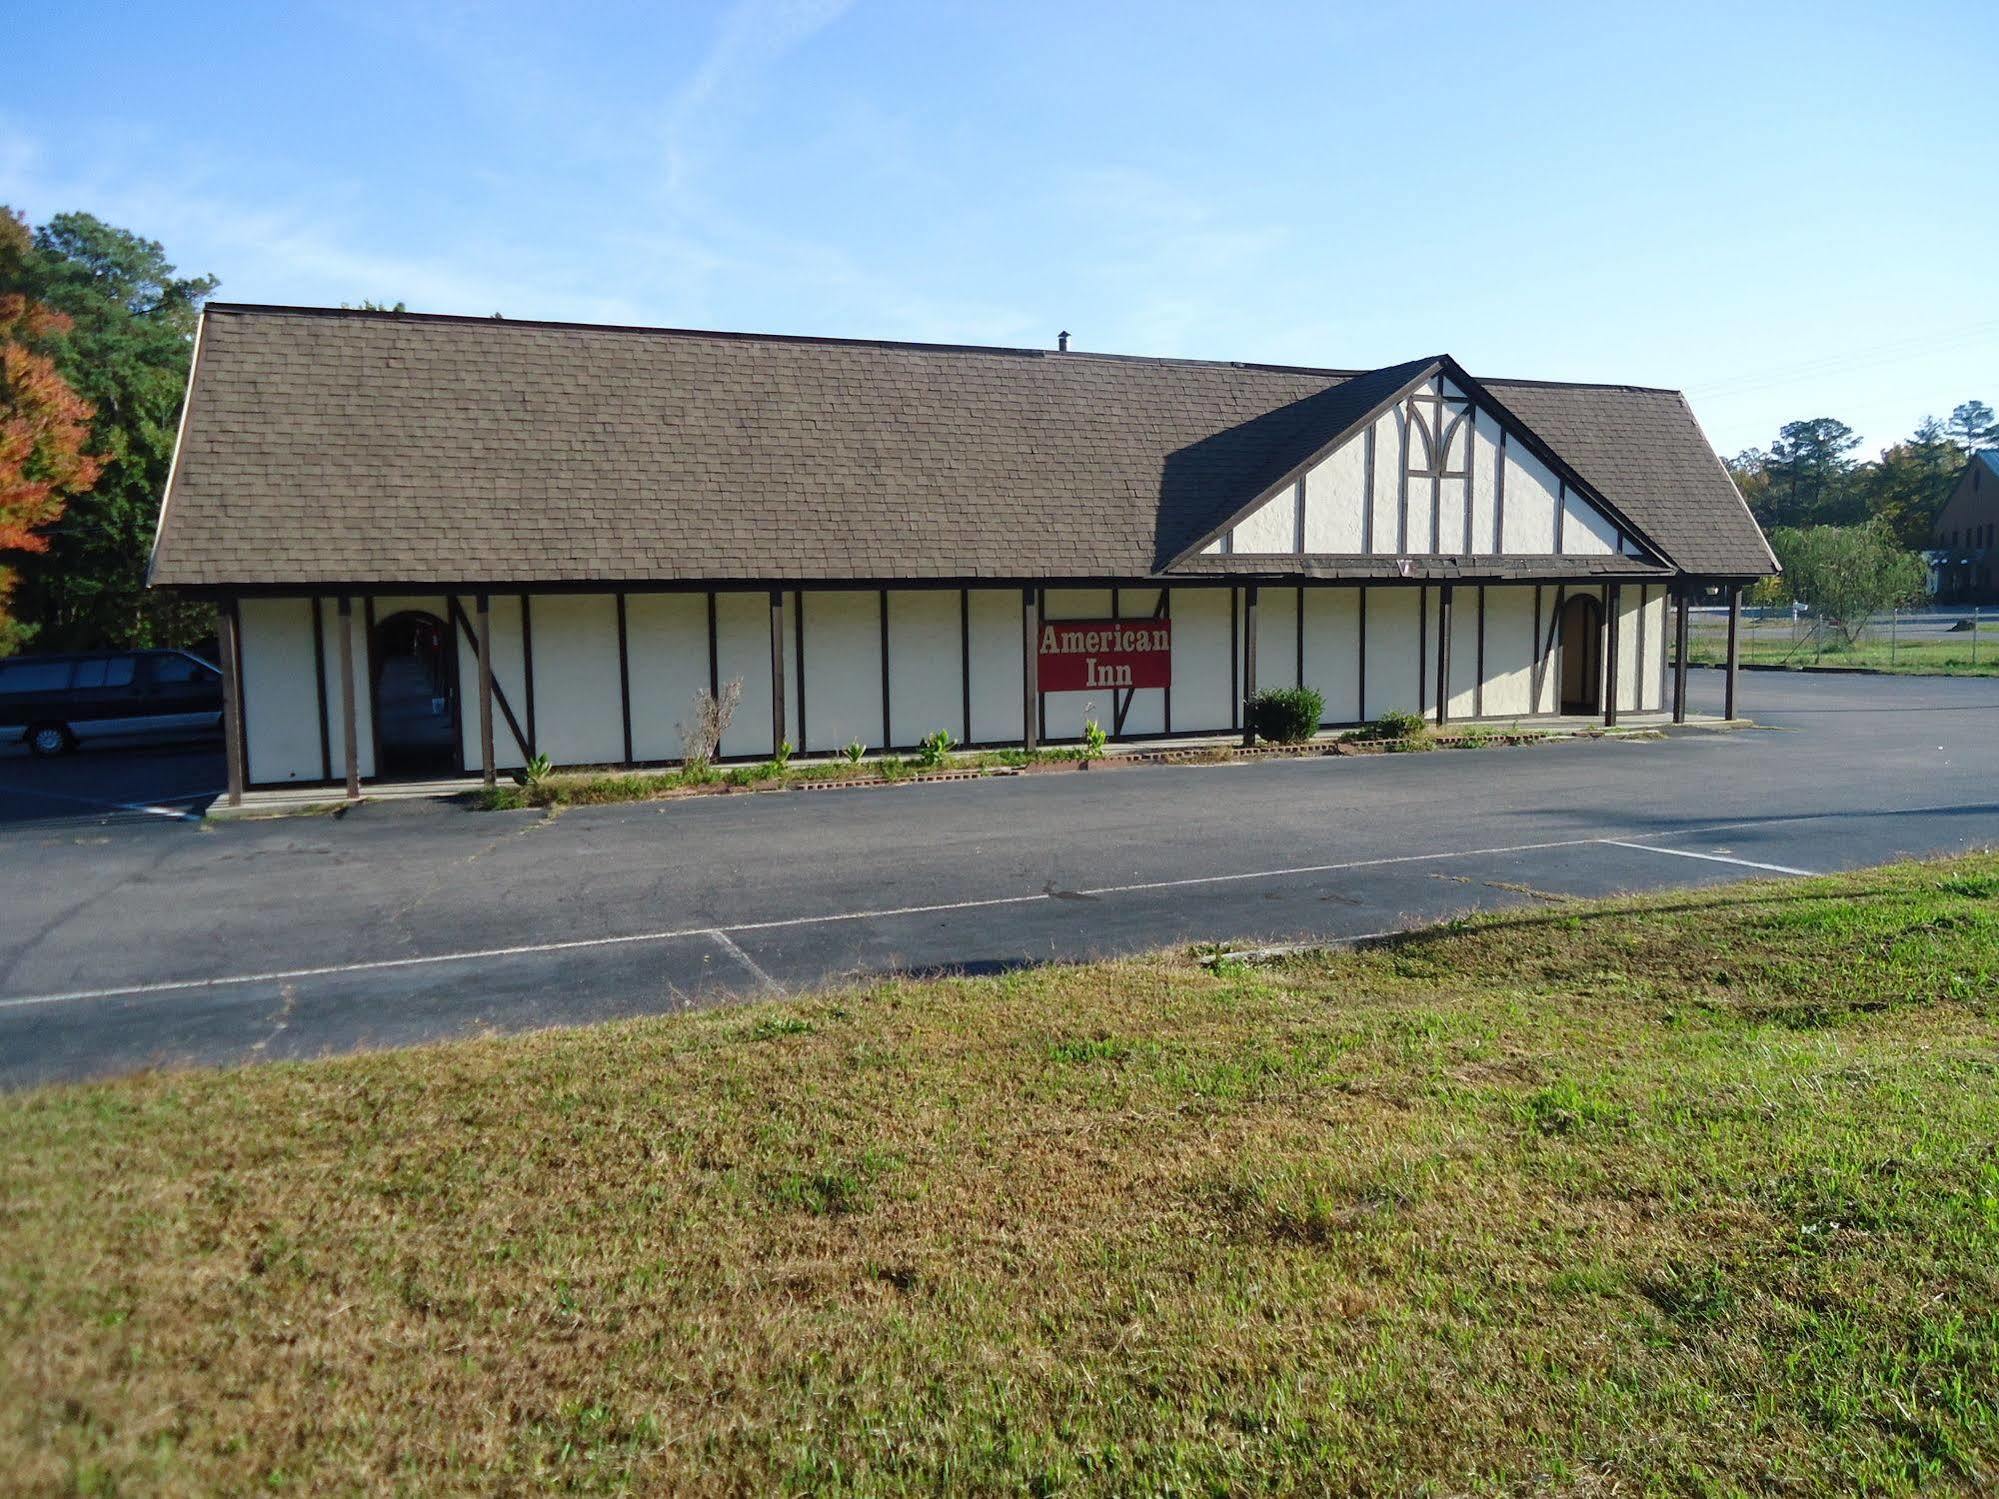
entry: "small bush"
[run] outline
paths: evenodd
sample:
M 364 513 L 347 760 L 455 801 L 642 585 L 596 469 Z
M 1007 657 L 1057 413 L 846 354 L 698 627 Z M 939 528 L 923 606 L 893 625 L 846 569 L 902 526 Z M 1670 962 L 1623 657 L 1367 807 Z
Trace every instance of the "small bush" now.
M 866 753 L 869 746 L 856 739 L 847 743 L 840 752 L 847 765 L 858 765 Z
M 932 769 L 943 767 L 956 741 L 947 730 L 940 729 L 920 740 L 919 761 L 923 767 Z
M 1350 735 L 1356 739 L 1383 743 L 1393 748 L 1408 749 L 1431 748 L 1431 731 L 1428 722 L 1418 714 L 1397 711 L 1384 714 Z
M 513 773 L 513 779 L 518 786 L 535 791 L 545 785 L 552 773 L 552 763 L 546 754 L 537 754 L 520 769 Z
M 781 772 L 787 769 L 789 761 L 795 752 L 795 746 L 788 738 L 780 741 L 772 757 L 771 764 L 776 771 Z
M 1096 719 L 1090 718 L 1084 725 L 1082 757 L 1086 764 L 1104 756 L 1108 738 L 1107 732 Z
M 1257 693 L 1249 703 L 1249 724 L 1257 738 L 1286 744 L 1307 742 L 1317 734 L 1324 712 L 1324 697 L 1315 689 L 1299 687 L 1266 689 Z
M 711 694 L 705 689 L 698 689 L 693 696 L 694 712 L 691 724 L 676 724 L 682 740 L 684 764 L 690 775 L 697 775 L 711 766 L 742 696 L 743 684 L 741 678 L 735 678 L 721 685 L 719 693 Z

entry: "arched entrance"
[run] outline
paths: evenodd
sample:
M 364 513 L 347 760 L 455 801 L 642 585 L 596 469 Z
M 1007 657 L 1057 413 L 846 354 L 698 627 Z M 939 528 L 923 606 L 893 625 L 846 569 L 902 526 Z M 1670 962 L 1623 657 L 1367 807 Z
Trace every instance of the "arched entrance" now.
M 426 612 L 404 610 L 380 621 L 375 628 L 372 706 L 379 778 L 414 777 L 458 773 L 461 767 L 456 655 L 445 622 Z
M 1562 610 L 1559 637 L 1560 682 L 1560 712 L 1567 714 L 1592 715 L 1600 711 L 1602 615 L 1598 601 L 1591 596 L 1577 595 L 1567 599 Z

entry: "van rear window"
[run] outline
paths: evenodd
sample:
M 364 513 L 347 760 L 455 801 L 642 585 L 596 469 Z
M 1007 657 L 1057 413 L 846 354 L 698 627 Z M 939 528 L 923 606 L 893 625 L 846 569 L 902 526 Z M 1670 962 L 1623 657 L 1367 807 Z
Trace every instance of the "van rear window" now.
M 68 661 L 39 662 L 29 659 L 0 664 L 0 695 L 24 695 L 65 691 L 69 686 L 72 666 Z

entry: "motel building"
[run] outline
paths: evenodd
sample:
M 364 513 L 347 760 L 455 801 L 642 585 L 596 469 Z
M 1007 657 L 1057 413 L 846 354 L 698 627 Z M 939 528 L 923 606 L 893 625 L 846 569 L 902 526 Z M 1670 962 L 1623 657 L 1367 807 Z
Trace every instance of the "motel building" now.
M 1644 387 L 1479 378 L 1442 355 L 1366 372 L 1107 355 L 1058 349 L 982 348 L 211 303 L 203 316 L 150 581 L 216 602 L 221 618 L 230 791 L 291 784 L 344 786 L 501 772 L 542 754 L 558 765 L 663 765 L 679 760 L 697 692 L 742 684 L 721 759 L 762 760 L 786 740 L 802 755 L 910 749 L 940 728 L 970 747 L 1076 743 L 1092 718 L 1124 743 L 1243 734 L 1245 701 L 1261 687 L 1307 685 L 1323 693 L 1328 731 L 1403 710 L 1441 722 L 1685 714 L 1685 674 L 1668 673 L 1668 642 L 1695 591 L 1725 589 L 1734 623 L 1742 586 L 1776 569 L 1771 552 L 1680 393 Z

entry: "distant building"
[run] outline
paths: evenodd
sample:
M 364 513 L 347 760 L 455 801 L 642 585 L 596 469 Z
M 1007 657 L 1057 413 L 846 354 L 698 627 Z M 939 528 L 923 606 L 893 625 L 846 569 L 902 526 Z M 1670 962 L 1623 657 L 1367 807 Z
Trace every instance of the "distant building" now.
M 1950 602 L 1991 602 L 1999 597 L 1994 584 L 1995 548 L 1999 548 L 1999 451 L 1984 450 L 1973 453 L 1958 483 L 1939 514 L 1932 536 L 1931 565 L 1933 590 L 1938 600 Z

